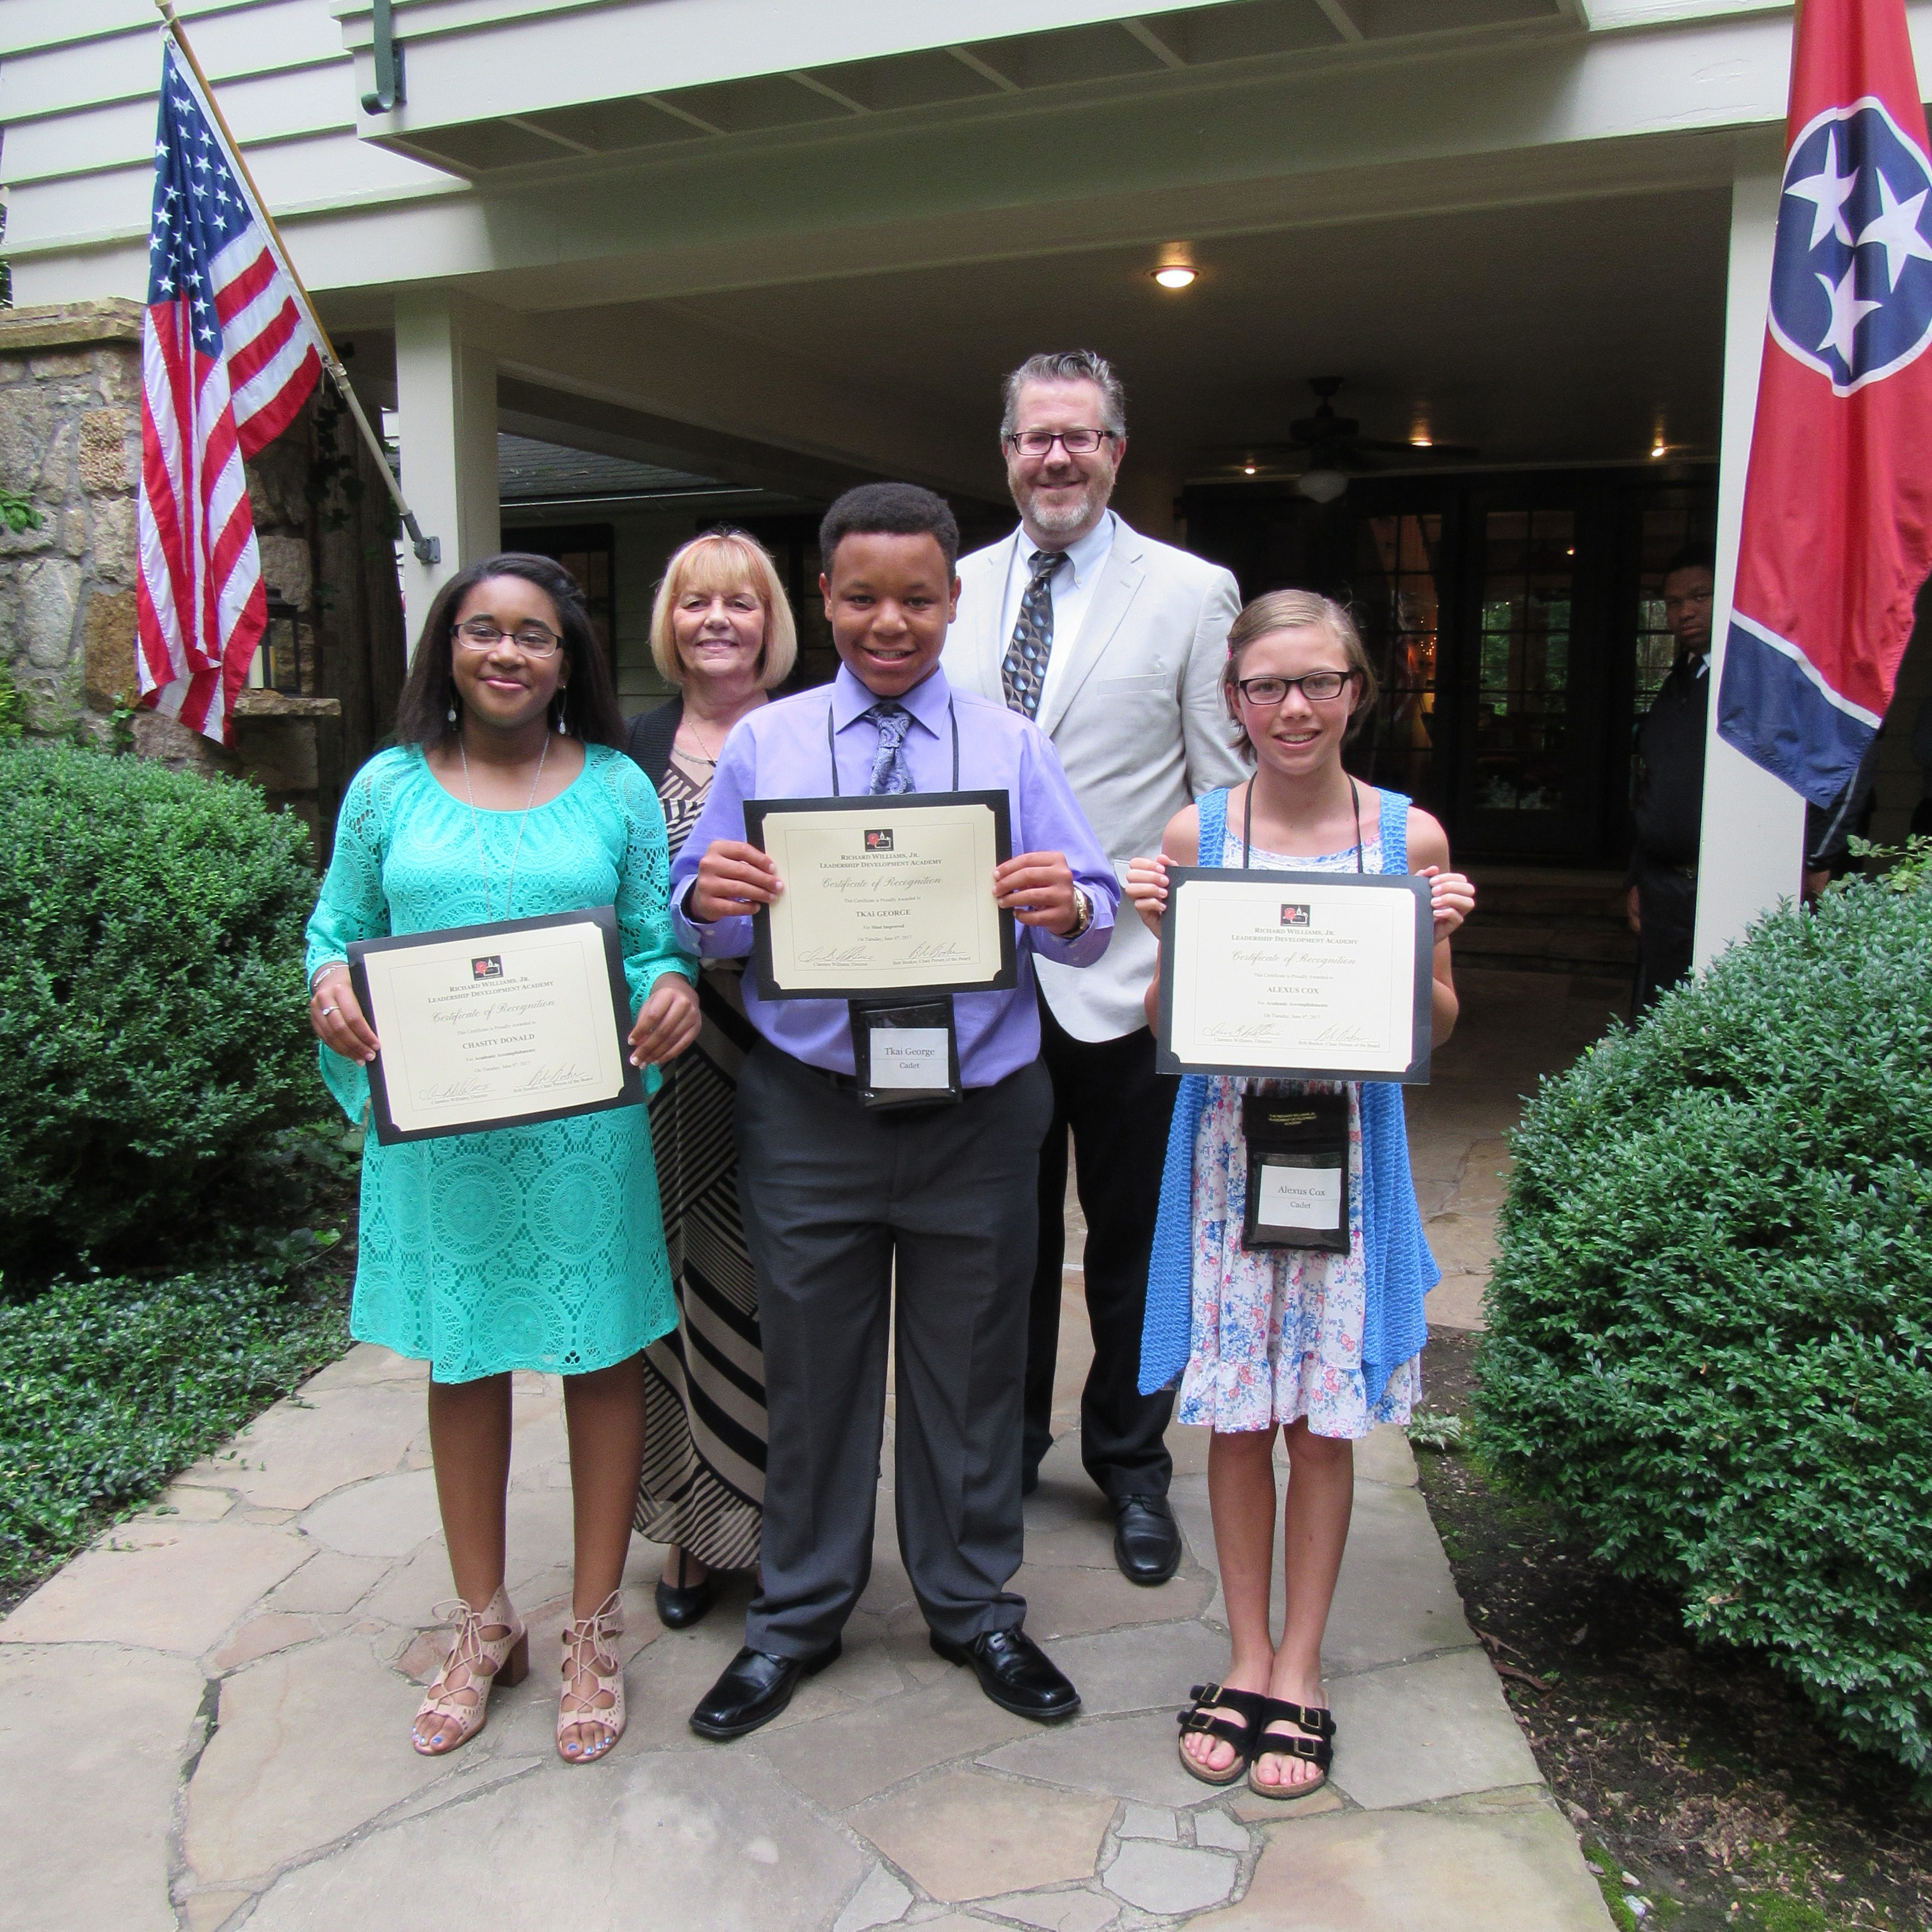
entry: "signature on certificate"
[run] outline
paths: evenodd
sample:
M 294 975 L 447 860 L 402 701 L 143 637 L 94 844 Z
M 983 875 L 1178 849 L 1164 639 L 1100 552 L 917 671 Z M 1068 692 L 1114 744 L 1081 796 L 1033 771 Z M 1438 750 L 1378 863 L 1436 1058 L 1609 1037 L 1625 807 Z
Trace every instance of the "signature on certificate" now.
M 430 1083 L 419 1090 L 422 1105 L 439 1106 L 460 1104 L 487 1097 L 488 1090 L 487 1082 L 472 1078 L 448 1082 Z
M 1382 1043 L 1375 1029 L 1337 1022 L 1314 1035 L 1312 1044 L 1324 1046 L 1376 1046 Z
M 524 1078 L 517 1090 L 525 1093 L 540 1092 L 580 1084 L 587 1077 L 583 1070 L 574 1063 L 552 1064 L 538 1066 Z
M 1250 1043 L 1270 1041 L 1278 1031 L 1274 1024 L 1267 1020 L 1243 1021 L 1223 1019 L 1209 1022 L 1201 1028 L 1202 1037 L 1212 1041 Z
M 810 967 L 860 966 L 872 963 L 869 958 L 870 946 L 862 944 L 848 946 L 814 946 L 800 949 L 796 956 L 799 964 Z
M 925 964 L 964 963 L 970 957 L 966 948 L 953 941 L 930 941 L 916 944 L 898 963 L 903 964 Z

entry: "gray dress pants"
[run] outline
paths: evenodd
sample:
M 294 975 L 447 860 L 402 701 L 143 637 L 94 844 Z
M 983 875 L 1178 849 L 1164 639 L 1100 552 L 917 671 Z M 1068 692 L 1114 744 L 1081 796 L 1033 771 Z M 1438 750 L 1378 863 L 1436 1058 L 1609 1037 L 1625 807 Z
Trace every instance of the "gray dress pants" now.
M 1022 1562 L 1021 1442 L 1028 1300 L 1036 1243 L 1036 1160 L 1053 1105 L 1049 1078 L 1036 1061 L 990 1088 L 968 1089 L 960 1106 L 904 1111 L 866 1110 L 848 1086 L 761 1042 L 741 1070 L 736 1112 L 745 1230 L 757 1277 L 766 1364 L 770 1434 L 759 1589 L 747 1612 L 746 1644 L 776 1656 L 810 1658 L 836 1638 L 869 1580 L 884 1419 L 889 1318 L 897 1268 L 895 1496 L 901 1554 L 928 1626 L 956 1642 L 1023 1622 L 1025 1602 L 1005 1587 Z

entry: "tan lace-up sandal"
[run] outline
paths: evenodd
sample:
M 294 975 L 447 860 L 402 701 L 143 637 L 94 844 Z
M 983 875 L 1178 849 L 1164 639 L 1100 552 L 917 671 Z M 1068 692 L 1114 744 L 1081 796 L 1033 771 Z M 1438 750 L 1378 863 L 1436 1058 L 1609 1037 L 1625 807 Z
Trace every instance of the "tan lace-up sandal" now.
M 439 1619 L 453 1618 L 457 1624 L 454 1645 L 428 1690 L 412 1729 L 412 1744 L 421 1755 L 441 1755 L 458 1748 L 484 1727 L 489 1693 L 497 1681 L 513 1688 L 528 1674 L 527 1631 L 500 1585 L 488 1604 L 479 1612 L 460 1598 L 436 1604 L 433 1612 Z
M 562 1683 L 557 1727 L 557 1752 L 567 1764 L 586 1764 L 605 1755 L 622 1734 L 626 1723 L 622 1667 L 617 1644 L 624 1629 L 620 1593 L 614 1591 L 590 1617 L 567 1624 L 562 1634 Z M 600 1727 L 605 1735 L 574 1754 L 566 1748 L 566 1733 L 575 1726 Z

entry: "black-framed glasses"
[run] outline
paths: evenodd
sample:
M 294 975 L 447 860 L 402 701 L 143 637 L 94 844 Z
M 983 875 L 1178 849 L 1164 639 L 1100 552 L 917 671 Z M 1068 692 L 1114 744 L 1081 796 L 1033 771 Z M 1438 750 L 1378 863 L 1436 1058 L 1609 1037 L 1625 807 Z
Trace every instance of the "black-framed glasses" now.
M 480 617 L 470 620 L 456 627 L 453 634 L 458 644 L 466 649 L 482 653 L 495 649 L 507 634 L 525 656 L 535 659 L 545 659 L 555 653 L 562 643 L 560 637 L 542 623 L 533 621 L 518 626 L 514 632 L 507 633 L 492 620 Z
M 1004 440 L 1009 448 L 1030 458 L 1042 458 L 1049 454 L 1056 441 L 1070 456 L 1094 453 L 1114 433 L 1091 428 L 1076 428 L 1060 431 L 1028 430 L 1008 433 Z
M 1274 707 L 1285 701 L 1292 689 L 1299 688 L 1305 698 L 1312 703 L 1333 702 L 1358 678 L 1358 672 L 1322 670 L 1294 678 L 1264 676 L 1238 680 L 1235 687 L 1246 702 L 1259 707 Z

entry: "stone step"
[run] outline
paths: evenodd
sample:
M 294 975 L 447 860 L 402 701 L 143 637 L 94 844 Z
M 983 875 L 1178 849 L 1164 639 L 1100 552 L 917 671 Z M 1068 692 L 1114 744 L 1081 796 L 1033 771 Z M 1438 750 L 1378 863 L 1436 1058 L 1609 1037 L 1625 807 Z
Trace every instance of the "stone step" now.
M 1620 976 L 1634 968 L 1636 944 L 1624 918 L 1623 876 L 1608 871 L 1550 870 L 1486 865 L 1469 868 L 1478 889 L 1478 912 L 1456 936 L 1456 955 L 1460 964 L 1499 969 Z

